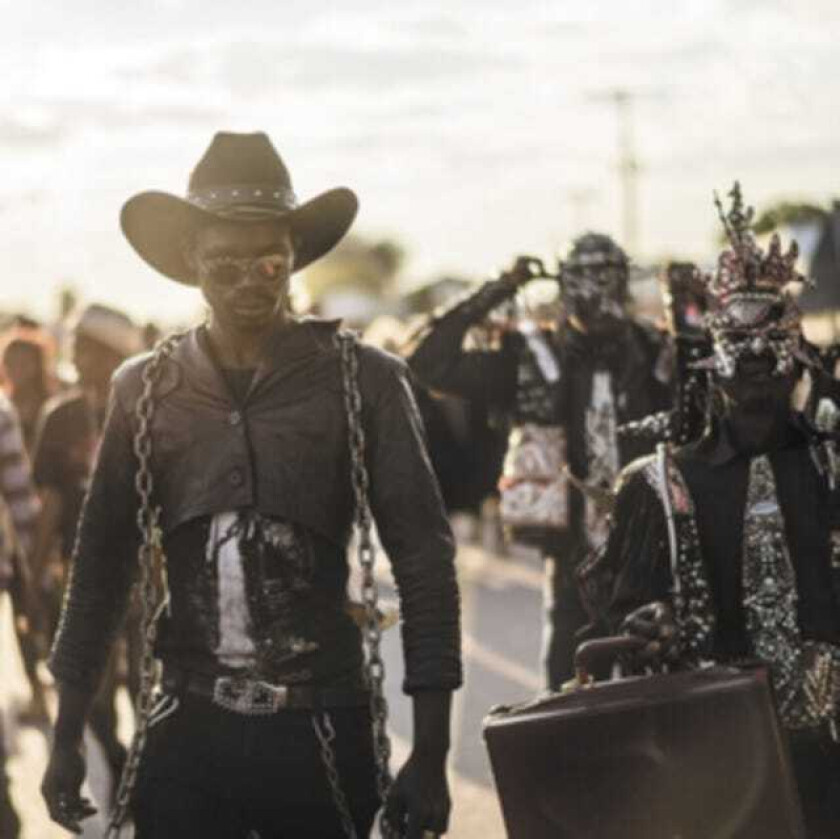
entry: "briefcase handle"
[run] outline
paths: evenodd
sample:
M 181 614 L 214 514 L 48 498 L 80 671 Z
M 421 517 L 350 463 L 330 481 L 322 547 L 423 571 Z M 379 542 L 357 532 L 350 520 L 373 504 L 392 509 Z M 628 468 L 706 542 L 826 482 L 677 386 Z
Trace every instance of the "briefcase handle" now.
M 632 635 L 620 635 L 588 640 L 577 647 L 574 662 L 577 683 L 582 686 L 594 682 L 593 672 L 612 665 L 623 655 L 636 653 L 647 645 L 648 640 Z

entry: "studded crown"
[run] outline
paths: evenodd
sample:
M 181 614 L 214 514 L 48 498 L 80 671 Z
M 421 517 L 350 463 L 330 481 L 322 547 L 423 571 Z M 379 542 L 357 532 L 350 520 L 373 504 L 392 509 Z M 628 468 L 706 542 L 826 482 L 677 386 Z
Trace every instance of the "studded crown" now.
M 712 338 L 713 356 L 694 365 L 699 369 L 715 370 L 721 378 L 732 378 L 736 373 L 740 358 L 746 354 L 759 355 L 769 352 L 776 358 L 775 375 L 786 375 L 794 370 L 796 361 L 810 366 L 811 360 L 804 351 L 800 312 L 788 288 L 789 284 L 804 281 L 804 277 L 795 270 L 798 249 L 795 241 L 784 254 L 778 235 L 773 234 L 766 254 L 758 245 L 752 229 L 753 209 L 744 207 L 739 183 L 735 182 L 729 194 L 732 200 L 730 211 L 725 214 L 719 197 L 715 193 L 715 202 L 730 245 L 720 256 L 716 273 L 704 277 L 710 305 L 705 321 Z
M 754 208 L 744 206 L 740 185 L 736 180 L 729 194 L 732 201 L 729 212 L 725 213 L 719 196 L 715 192 L 715 205 L 731 246 L 720 254 L 716 274 L 705 277 L 709 293 L 721 303 L 731 296 L 739 294 L 763 294 L 783 297 L 785 287 L 791 282 L 804 282 L 804 277 L 796 271 L 795 266 L 799 251 L 796 241 L 791 242 L 788 252 L 784 254 L 778 234 L 773 233 L 766 254 L 757 244 L 752 228 Z

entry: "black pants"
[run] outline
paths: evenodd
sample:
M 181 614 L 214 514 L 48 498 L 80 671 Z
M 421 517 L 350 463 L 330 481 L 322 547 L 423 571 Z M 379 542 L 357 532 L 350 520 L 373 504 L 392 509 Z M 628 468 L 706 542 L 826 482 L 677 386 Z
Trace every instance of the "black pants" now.
M 182 697 L 177 710 L 151 727 L 133 804 L 137 839 L 217 839 L 246 839 L 253 830 L 262 839 L 342 839 L 346 836 L 336 808 L 312 722 L 312 711 L 284 711 L 268 716 L 245 716 L 218 708 L 205 699 Z M 341 785 L 349 803 L 359 839 L 369 836 L 378 806 L 369 711 L 365 709 L 335 709 L 329 712 L 336 734 L 333 742 Z
M 544 607 L 545 611 L 543 637 L 543 662 L 547 688 L 557 690 L 574 675 L 574 653 L 579 642 L 578 633 L 589 620 L 582 603 L 578 584 L 574 574 L 574 561 L 577 557 L 574 551 L 569 551 L 568 555 L 557 558 L 545 556 Z
M 794 734 L 790 739 L 791 758 L 806 822 L 806 834 L 809 839 L 835 839 L 840 836 L 840 747 L 826 738 Z

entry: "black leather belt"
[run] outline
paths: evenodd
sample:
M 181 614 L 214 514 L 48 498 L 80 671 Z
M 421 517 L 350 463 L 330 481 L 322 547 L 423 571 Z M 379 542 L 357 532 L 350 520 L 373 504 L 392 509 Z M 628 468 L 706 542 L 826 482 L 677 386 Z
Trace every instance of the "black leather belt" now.
M 178 695 L 188 694 L 204 698 L 225 709 L 247 715 L 265 715 L 287 710 L 301 709 L 306 710 L 358 707 L 367 707 L 370 702 L 370 692 L 361 688 L 322 688 L 300 685 L 281 685 L 236 675 L 215 676 L 168 667 L 164 668 L 163 686 L 164 691 Z

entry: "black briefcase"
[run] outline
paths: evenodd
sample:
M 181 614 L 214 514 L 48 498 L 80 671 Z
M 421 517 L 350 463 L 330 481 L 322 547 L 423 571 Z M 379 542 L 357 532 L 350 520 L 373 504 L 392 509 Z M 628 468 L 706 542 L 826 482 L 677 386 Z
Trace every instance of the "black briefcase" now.
M 494 709 L 484 722 L 484 733 L 510 839 L 800 839 L 805 836 L 799 802 L 783 734 L 777 718 L 766 670 L 712 667 L 702 670 L 622 679 L 580 686 L 516 707 Z M 613 639 L 587 644 L 597 655 L 609 649 Z

